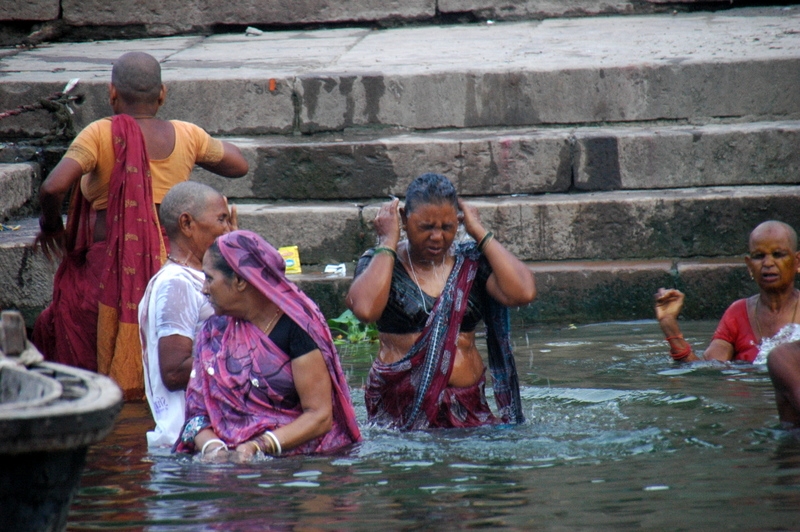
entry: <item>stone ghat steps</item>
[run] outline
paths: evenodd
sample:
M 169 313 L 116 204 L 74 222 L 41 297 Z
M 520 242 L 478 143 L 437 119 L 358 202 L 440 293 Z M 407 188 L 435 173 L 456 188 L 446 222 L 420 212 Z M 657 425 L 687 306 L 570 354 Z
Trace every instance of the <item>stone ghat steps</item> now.
M 652 302 L 655 291 L 660 287 L 678 287 L 688 295 L 683 316 L 689 319 L 705 319 L 719 317 L 730 302 L 753 293 L 755 286 L 748 276 L 741 253 L 731 256 L 708 258 L 581 261 L 527 261 L 529 266 L 535 274 L 539 295 L 531 305 L 515 310 L 512 316 L 515 320 L 561 322 L 559 323 L 644 319 L 653 318 Z M 21 309 L 29 326 L 50 300 L 55 266 L 31 246 L 38 226 L 35 218 L 17 221 L 22 226 L 18 231 L 0 233 L 0 309 Z M 344 277 L 335 277 L 322 273 L 322 265 L 303 265 L 303 274 L 291 275 L 291 279 L 316 301 L 327 317 L 335 317 L 345 310 L 344 299 L 352 278 L 354 263 L 349 261 L 346 265 L 347 273 Z M 306 251 L 301 247 L 301 259 Z M 739 247 L 744 248 L 743 240 Z
M 254 137 L 226 137 L 240 148 L 251 166 L 247 177 L 227 180 L 197 167 L 192 178 L 210 185 L 240 202 L 277 201 L 344 200 L 364 204 L 374 198 L 402 197 L 411 179 L 430 170 L 448 175 L 462 196 L 557 194 L 577 193 L 576 200 L 587 197 L 580 192 L 626 190 L 634 191 L 715 186 L 788 185 L 800 183 L 800 121 L 777 121 L 769 122 L 674 126 L 669 125 L 585 127 L 465 129 L 430 132 L 378 132 L 364 131 L 297 136 L 269 135 Z M 18 217 L 36 208 L 36 195 L 43 176 L 38 163 L 1 164 L 6 160 L 34 158 L 54 164 L 61 156 L 66 146 L 49 145 L 45 157 L 36 153 L 36 148 L 0 148 L 0 184 L 5 192 L 0 199 L 0 218 Z
M 231 198 L 273 200 L 359 200 L 404 195 L 408 184 L 419 174 L 432 171 L 449 176 L 462 196 L 475 196 L 628 190 L 800 183 L 800 121 L 763 122 L 675 126 L 652 124 L 633 126 L 467 129 L 430 132 L 362 131 L 296 136 L 273 135 L 226 139 L 239 146 L 250 164 L 250 172 L 242 179 L 225 179 L 198 168 L 192 178 L 214 186 Z
M 652 191 L 625 191 L 468 198 L 478 209 L 483 222 L 516 255 L 525 261 L 582 260 L 635 260 L 662 257 L 682 258 L 728 256 L 745 254 L 748 233 L 759 223 L 767 219 L 779 219 L 800 228 L 800 186 L 765 185 L 760 186 L 687 188 Z M 321 264 L 353 261 L 376 241 L 370 224 L 382 200 L 370 202 L 309 202 L 239 203 L 240 227 L 258 232 L 277 246 L 298 245 L 302 263 Z
M 225 179 L 197 167 L 191 179 L 209 184 L 231 198 L 268 201 L 347 200 L 362 202 L 367 198 L 402 197 L 412 179 L 429 170 L 449 176 L 462 196 L 475 196 L 629 190 L 800 183 L 800 120 L 677 126 L 652 124 L 633 126 L 465 129 L 421 132 L 395 131 L 352 131 L 304 136 L 267 135 L 252 137 L 223 137 L 239 147 L 250 164 L 250 172 L 241 179 Z M 0 182 L 7 193 L 0 196 L 0 218 L 19 214 L 18 208 L 35 195 L 42 178 L 40 167 L 54 165 L 66 149 L 66 143 L 52 143 L 43 156 L 35 148 L 0 146 Z M 1 164 L 26 157 L 43 163 Z
M 144 26 L 148 33 L 165 35 L 218 25 L 279 25 L 353 23 L 375 23 L 392 24 L 429 21 L 439 18 L 474 19 L 538 19 L 552 17 L 642 13 L 691 8 L 698 5 L 726 8 L 732 0 L 409 0 L 389 2 L 378 0 L 306 0 L 291 8 L 281 0 L 264 0 L 245 2 L 218 1 L 211 10 L 203 0 L 164 0 L 147 4 L 147 9 L 143 9 L 141 0 L 119 0 L 109 3 L 98 0 L 37 0 L 32 2 L 9 3 L 0 14 L 0 21 L 46 21 L 60 19 L 67 27 L 104 26 Z
M 734 187 L 699 187 L 678 189 L 471 197 L 465 199 L 477 207 L 484 225 L 519 258 L 526 261 L 607 260 L 635 260 L 662 257 L 683 258 L 729 256 L 745 253 L 748 233 L 760 222 L 769 219 L 778 219 L 800 228 L 800 187 L 789 185 L 759 185 Z M 363 251 L 374 244 L 376 238 L 371 223 L 381 204 L 388 198 L 357 202 L 336 201 L 260 202 L 231 199 L 237 206 L 240 227 L 258 232 L 277 247 L 295 245 L 299 246 L 301 263 L 315 265 L 356 261 Z M 14 239 L 14 246 L 27 246 L 33 241 L 29 239 Z M 35 218 L 12 221 L 17 224 L 36 224 Z M 0 236 L 0 242 L 10 237 Z
M 0 56 L 0 110 L 33 103 L 59 90 L 73 77 L 81 80 L 75 92 L 84 96 L 83 104 L 75 104 L 75 122 L 80 126 L 109 113 L 107 91 L 111 62 L 125 51 L 143 50 L 160 59 L 169 99 L 159 116 L 194 121 L 216 135 L 254 135 L 343 131 L 352 127 L 429 129 L 625 123 L 659 121 L 702 124 L 719 118 L 757 121 L 800 118 L 800 98 L 795 97 L 800 75 L 800 9 L 795 7 L 688 14 L 585 18 L 447 26 L 408 27 L 375 31 L 363 28 L 270 32 L 250 37 L 240 34 L 178 37 L 137 40 L 47 44 L 33 49 L 5 49 Z M 0 120 L 1 136 L 39 136 L 53 127 L 51 117 L 43 112 Z

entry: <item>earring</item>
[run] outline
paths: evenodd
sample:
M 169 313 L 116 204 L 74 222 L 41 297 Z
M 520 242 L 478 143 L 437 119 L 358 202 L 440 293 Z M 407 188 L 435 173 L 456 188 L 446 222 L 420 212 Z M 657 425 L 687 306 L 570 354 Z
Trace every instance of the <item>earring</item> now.
M 754 280 L 754 276 L 753 272 L 749 270 L 749 273 L 751 280 Z

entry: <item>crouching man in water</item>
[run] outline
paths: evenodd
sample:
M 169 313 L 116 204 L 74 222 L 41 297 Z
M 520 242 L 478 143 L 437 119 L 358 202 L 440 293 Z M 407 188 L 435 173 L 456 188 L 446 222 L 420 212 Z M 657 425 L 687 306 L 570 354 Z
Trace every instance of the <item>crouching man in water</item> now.
M 229 210 L 226 199 L 214 189 L 204 184 L 188 181 L 174 186 L 166 195 L 161 204 L 159 215 L 170 242 L 168 260 L 149 282 L 139 306 L 139 319 L 145 392 L 156 426 L 154 430 L 147 433 L 148 446 L 171 448 L 179 436 L 184 423 L 185 391 L 192 366 L 194 340 L 204 321 L 215 312 L 202 292 L 204 277 L 202 270 L 202 257 L 215 238 L 237 228 L 235 206 Z
M 749 253 L 745 260 L 751 276 L 759 287 L 759 294 L 736 301 L 726 310 L 703 357 L 708 360 L 766 363 L 774 386 L 780 420 L 786 427 L 800 427 L 800 342 L 800 329 L 798 307 L 800 303 L 800 290 L 795 288 L 795 279 L 800 267 L 800 253 L 797 248 L 797 233 L 789 225 L 776 221 L 767 221 L 759 225 L 751 232 L 749 240 Z M 682 336 L 677 320 L 685 297 L 680 291 L 660 289 L 656 296 L 656 316 L 670 346 L 671 354 L 676 361 L 685 362 L 700 360 Z

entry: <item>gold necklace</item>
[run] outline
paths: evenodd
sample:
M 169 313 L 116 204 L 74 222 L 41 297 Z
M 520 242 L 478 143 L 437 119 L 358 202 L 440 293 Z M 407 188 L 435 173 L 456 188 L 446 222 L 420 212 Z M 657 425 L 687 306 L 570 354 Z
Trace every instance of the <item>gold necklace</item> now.
M 263 328 L 259 327 L 265 335 L 269 335 L 270 330 L 272 326 L 276 320 L 282 313 L 281 309 L 279 308 L 278 308 L 273 316 L 270 320 L 266 327 Z
M 182 262 L 176 259 L 169 254 L 168 254 L 166 259 L 170 260 L 175 263 L 183 266 L 187 266 L 188 261 L 190 257 L 186 257 Z
M 757 299 L 754 314 L 754 318 L 756 325 L 757 331 L 759 336 L 763 341 L 763 336 L 757 314 L 758 312 L 760 300 L 760 294 Z M 794 323 L 797 314 L 798 302 L 800 302 L 800 295 L 796 299 L 791 322 L 789 323 Z M 796 290 L 794 290 L 792 294 L 796 294 Z

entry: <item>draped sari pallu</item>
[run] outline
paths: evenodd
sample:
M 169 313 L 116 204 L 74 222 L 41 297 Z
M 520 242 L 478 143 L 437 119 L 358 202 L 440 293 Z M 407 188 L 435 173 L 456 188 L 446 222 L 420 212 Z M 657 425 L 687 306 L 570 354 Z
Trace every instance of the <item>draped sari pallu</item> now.
M 365 391 L 365 399 L 369 421 L 404 429 L 471 427 L 496 423 L 520 423 L 524 421 L 520 400 L 518 379 L 509 336 L 509 310 L 486 294 L 481 301 L 482 312 L 487 329 L 487 344 L 495 398 L 500 415 L 500 421 L 493 415 L 485 399 L 485 376 L 472 386 L 464 388 L 449 387 L 460 326 L 467 308 L 469 294 L 475 280 L 480 254 L 473 244 L 459 246 L 456 251 L 456 262 L 419 338 L 402 360 L 387 365 L 376 360 L 370 370 Z
M 110 178 L 106 216 L 106 241 L 93 242 L 93 228 L 96 215 L 76 184 L 73 191 L 66 229 L 67 253 L 55 276 L 53 303 L 37 320 L 34 330 L 34 343 L 43 350 L 48 360 L 72 365 L 109 375 L 122 389 L 126 400 L 142 398 L 144 389 L 138 322 L 138 306 L 149 280 L 158 270 L 166 258 L 166 240 L 160 228 L 153 200 L 148 158 L 141 129 L 131 116 L 120 114 L 112 117 L 112 135 L 116 162 Z

